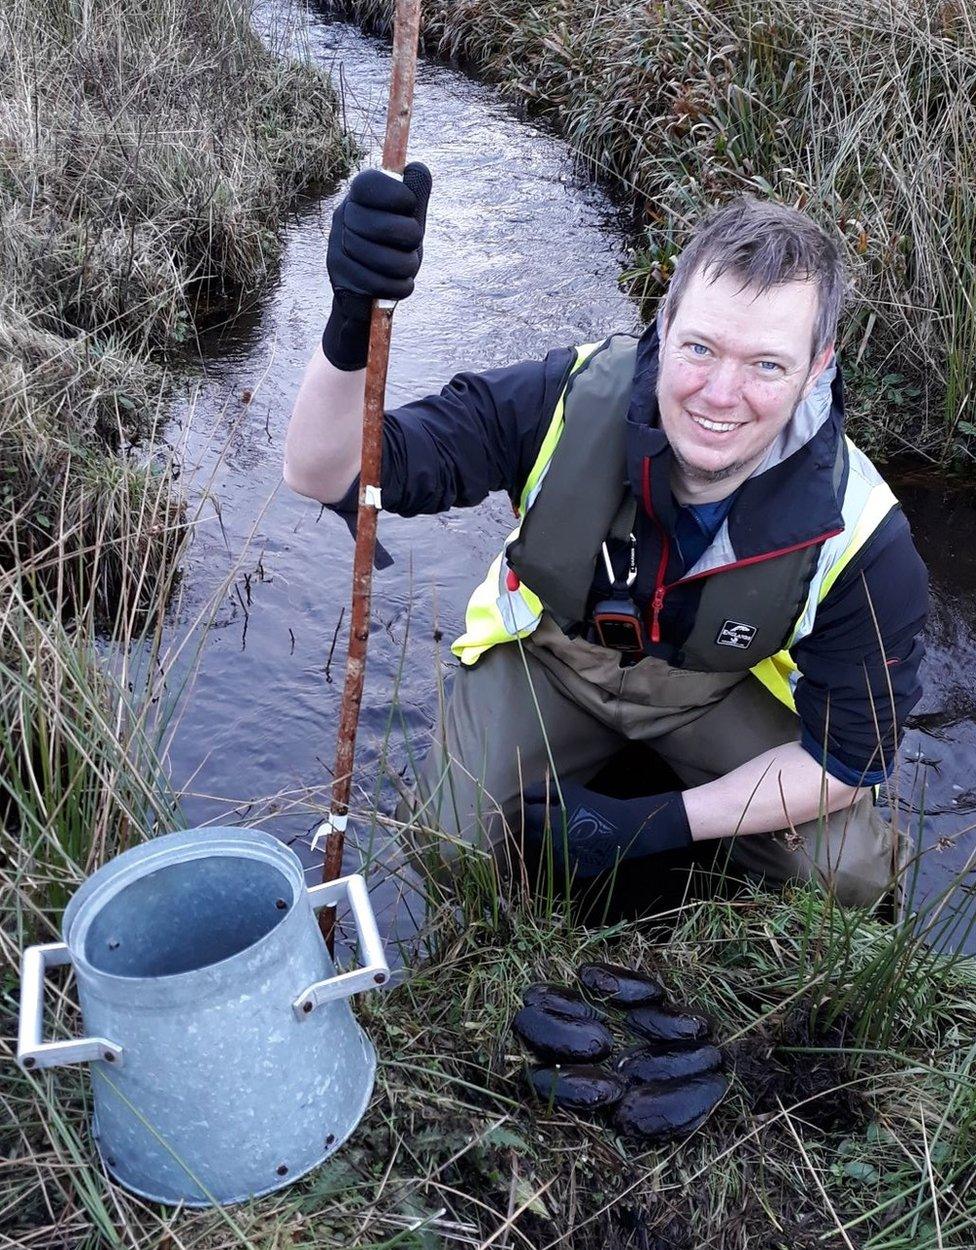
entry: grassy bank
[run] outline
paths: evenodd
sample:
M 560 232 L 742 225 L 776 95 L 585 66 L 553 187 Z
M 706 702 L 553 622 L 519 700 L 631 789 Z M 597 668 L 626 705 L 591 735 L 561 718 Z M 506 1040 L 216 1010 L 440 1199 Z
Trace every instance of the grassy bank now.
M 303 191 L 342 172 L 349 155 L 328 76 L 307 65 L 272 55 L 249 29 L 249 0 L 225 0 L 203 7 L 188 0 L 134 5 L 117 0 L 91 7 L 61 0 L 9 0 L 0 10 L 0 376 L 0 570 L 30 563 L 32 582 L 47 590 L 77 581 L 75 600 L 109 612 L 124 580 L 144 570 L 142 545 L 160 545 L 160 563 L 180 521 L 178 502 L 169 504 L 163 521 L 159 501 L 172 498 L 172 466 L 160 455 L 146 473 L 147 452 L 166 409 L 165 349 L 190 337 L 201 317 L 234 307 L 238 296 L 264 279 L 278 254 L 282 215 Z M 107 581 L 94 587 L 84 568 L 95 545 L 117 557 L 99 562 Z M 133 534 L 132 517 L 152 518 Z
M 323 1168 L 275 1195 L 224 1211 L 176 1213 L 136 1200 L 108 1183 L 92 1162 L 86 1076 L 77 1072 L 16 1076 L 5 1099 L 19 1127 L 2 1130 L 9 1157 L 0 1195 L 14 1244 L 26 1246 L 384 1247 L 509 1246 L 679 1250 L 841 1247 L 859 1250 L 961 1250 L 972 1245 L 976 1221 L 976 1185 L 970 1160 L 976 1141 L 976 984 L 971 961 L 936 960 L 919 944 L 867 918 L 846 916 L 803 891 L 785 900 L 754 894 L 726 903 L 688 904 L 654 932 L 625 925 L 594 931 L 566 921 L 561 911 L 511 897 L 501 912 L 473 885 L 462 910 L 433 911 L 426 937 L 428 957 L 392 992 L 361 998 L 356 1010 L 381 1055 L 370 1111 L 349 1144 Z M 580 960 L 606 957 L 656 971 L 675 994 L 713 1013 L 733 1072 L 729 1093 L 704 1127 L 688 1140 L 643 1150 L 617 1139 L 608 1126 L 525 1105 L 524 1056 L 508 1028 L 521 988 L 535 979 L 569 980 Z M 61 1002 L 59 1029 L 76 1024 Z
M 743 192 L 805 208 L 843 241 L 853 274 L 854 293 L 841 344 L 851 391 L 852 427 L 866 449 L 883 456 L 911 448 L 941 464 L 973 468 L 976 428 L 967 412 L 976 372 L 976 28 L 965 4 L 904 0 L 856 4 L 848 0 L 697 0 L 652 4 L 590 0 L 542 0 L 529 6 L 514 0 L 424 0 L 425 49 L 471 66 L 560 130 L 581 160 L 635 210 L 639 241 L 628 280 L 645 296 L 648 315 L 671 272 L 673 258 L 702 209 Z M 371 30 L 388 31 L 392 0 L 343 0 L 333 7 Z

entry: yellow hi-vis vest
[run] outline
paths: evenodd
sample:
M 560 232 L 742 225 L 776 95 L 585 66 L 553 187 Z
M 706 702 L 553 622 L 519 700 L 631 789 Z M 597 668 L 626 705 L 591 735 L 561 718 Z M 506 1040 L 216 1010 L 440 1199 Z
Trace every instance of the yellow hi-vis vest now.
M 483 582 L 472 593 L 466 611 L 465 631 L 451 648 L 464 665 L 472 665 L 490 647 L 531 635 L 538 625 L 546 605 L 508 564 L 508 548 L 519 536 L 527 516 L 543 490 L 566 427 L 567 396 L 570 392 L 577 411 L 587 403 L 587 365 L 598 358 L 603 371 L 616 370 L 622 396 L 633 374 L 634 348 L 605 353 L 610 340 L 578 346 L 567 380 L 557 400 L 543 442 L 523 488 L 517 507 L 519 523 L 510 534 Z M 842 529 L 821 544 L 806 586 L 805 598 L 794 621 L 787 617 L 777 635 L 777 649 L 765 655 L 733 656 L 722 667 L 749 670 L 785 705 L 795 711 L 793 692 L 800 676 L 789 650 L 813 630 L 817 608 L 853 557 L 861 550 L 898 501 L 866 456 L 849 439 L 845 439 L 848 468 L 841 507 Z M 611 413 L 605 404 L 587 416 L 593 420 L 624 420 L 620 405 Z M 721 575 L 729 565 L 708 570 L 708 576 Z

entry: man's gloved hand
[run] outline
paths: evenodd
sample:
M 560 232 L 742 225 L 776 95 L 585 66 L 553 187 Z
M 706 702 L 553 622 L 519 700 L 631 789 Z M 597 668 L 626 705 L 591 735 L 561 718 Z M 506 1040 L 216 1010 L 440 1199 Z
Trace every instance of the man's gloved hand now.
M 582 879 L 595 876 L 626 860 L 691 847 L 692 839 L 682 796 L 679 791 L 627 800 L 612 799 L 573 782 L 563 782 L 562 793 L 565 804 L 565 840 L 563 834 L 563 812 L 555 787 L 537 783 L 525 788 L 523 833 L 528 843 L 540 846 L 550 828 L 554 863 L 559 872 L 565 871 L 567 849 L 570 872 Z
M 431 174 L 424 164 L 415 161 L 405 167 L 402 182 L 376 169 L 363 170 L 353 179 L 347 195 L 334 212 L 327 254 L 327 270 L 333 290 L 332 310 L 322 338 L 323 352 L 334 366 L 348 372 L 366 367 L 371 309 L 373 299 L 400 300 L 410 295 L 421 263 L 427 206 L 432 184 Z

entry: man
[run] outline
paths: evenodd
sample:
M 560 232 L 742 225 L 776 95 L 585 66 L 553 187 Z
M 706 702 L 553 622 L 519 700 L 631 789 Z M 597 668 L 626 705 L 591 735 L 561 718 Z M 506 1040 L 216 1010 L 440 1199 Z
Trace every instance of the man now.
M 384 434 L 383 507 L 407 515 L 475 504 L 493 490 L 507 490 L 519 521 L 468 607 L 465 632 L 453 647 L 461 662 L 450 702 L 418 781 L 422 818 L 455 838 L 502 843 L 506 827 L 538 843 L 551 827 L 556 858 L 584 878 L 634 859 L 653 872 L 653 856 L 724 838 L 737 868 L 772 885 L 815 876 L 847 903 L 869 904 L 886 892 L 898 854 L 891 830 L 874 809 L 874 788 L 893 766 L 905 718 L 917 700 L 928 582 L 902 510 L 870 462 L 843 434 L 843 391 L 833 343 L 846 287 L 842 256 L 833 238 L 800 212 L 743 198 L 705 221 L 680 256 L 656 322 L 639 340 L 625 334 L 489 373 L 458 375 L 442 392 L 389 413 Z M 306 370 L 286 439 L 285 479 L 292 488 L 348 514 L 355 506 L 370 296 L 402 299 L 411 293 L 420 262 L 430 174 L 415 164 L 399 183 L 374 170 L 359 174 L 334 218 L 327 262 L 335 299 L 322 344 Z M 626 800 L 599 795 L 586 783 L 627 740 L 649 743 L 681 779 L 683 790 Z

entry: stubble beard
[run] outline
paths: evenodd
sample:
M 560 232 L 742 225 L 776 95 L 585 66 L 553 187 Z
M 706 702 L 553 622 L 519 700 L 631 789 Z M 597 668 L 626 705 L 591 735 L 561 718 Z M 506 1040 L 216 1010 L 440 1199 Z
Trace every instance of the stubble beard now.
M 705 485 L 716 484 L 740 474 L 743 470 L 755 467 L 775 440 L 771 441 L 753 456 L 747 459 L 735 461 L 728 465 L 718 469 L 706 469 L 692 463 L 685 459 L 677 448 L 671 443 L 671 453 L 674 461 L 685 480 Z
M 743 481 L 756 466 L 760 464 L 783 430 L 793 419 L 800 405 L 803 387 L 801 383 L 798 393 L 798 397 L 794 402 L 788 421 L 760 448 L 750 456 L 717 469 L 709 469 L 693 464 L 684 458 L 677 447 L 669 441 L 670 450 L 675 464 L 686 481 L 702 485 L 716 484 L 741 475 Z

